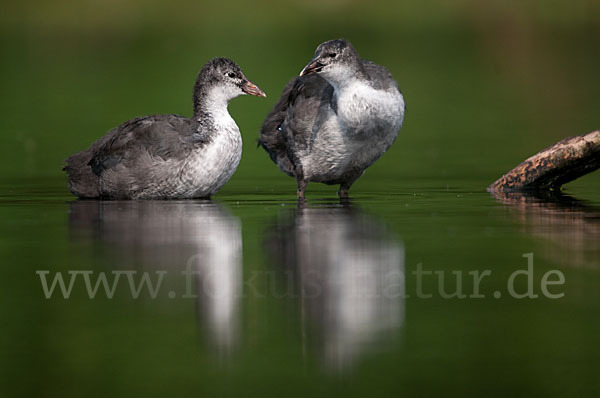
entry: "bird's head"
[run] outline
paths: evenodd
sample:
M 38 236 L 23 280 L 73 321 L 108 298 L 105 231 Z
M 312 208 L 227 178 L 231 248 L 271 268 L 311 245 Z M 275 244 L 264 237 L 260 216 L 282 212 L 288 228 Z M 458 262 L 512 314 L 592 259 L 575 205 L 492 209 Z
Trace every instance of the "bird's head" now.
M 363 73 L 362 65 L 359 55 L 350 42 L 343 39 L 326 41 L 318 46 L 311 61 L 306 65 L 300 73 L 300 76 L 316 73 L 320 75 L 335 86 L 335 84 Z
M 225 58 L 215 58 L 205 64 L 200 72 L 196 81 L 195 88 L 196 97 L 202 93 L 210 97 L 214 100 L 223 100 L 226 102 L 241 95 L 249 94 L 255 96 L 266 97 L 266 94 L 246 77 L 239 66 L 232 60 Z

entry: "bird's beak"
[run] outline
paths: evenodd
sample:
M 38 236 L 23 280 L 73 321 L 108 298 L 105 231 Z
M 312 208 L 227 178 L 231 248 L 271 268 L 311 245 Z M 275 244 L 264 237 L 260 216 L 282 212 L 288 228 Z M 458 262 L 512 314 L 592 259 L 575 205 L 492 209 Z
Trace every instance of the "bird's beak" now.
M 303 68 L 299 75 L 300 76 L 304 76 L 312 73 L 316 73 L 321 71 L 324 65 L 320 63 L 318 59 L 314 58 L 310 63 Z
M 243 83 L 243 84 L 241 88 L 243 92 L 244 92 L 251 95 L 261 97 L 266 97 L 266 94 L 257 86 L 253 83 L 247 80 Z

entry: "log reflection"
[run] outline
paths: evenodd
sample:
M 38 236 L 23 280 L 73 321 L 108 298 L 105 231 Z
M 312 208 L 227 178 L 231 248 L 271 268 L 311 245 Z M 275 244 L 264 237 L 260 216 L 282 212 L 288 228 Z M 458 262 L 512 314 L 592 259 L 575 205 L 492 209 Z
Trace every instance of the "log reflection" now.
M 599 255 L 600 247 L 600 210 L 570 196 L 559 193 L 536 193 L 532 192 L 518 193 L 505 193 L 497 192 L 493 194 L 497 200 L 506 205 L 509 217 L 516 220 L 520 223 L 525 234 L 539 239 L 543 246 L 541 253 L 549 261 L 565 266 L 600 269 Z

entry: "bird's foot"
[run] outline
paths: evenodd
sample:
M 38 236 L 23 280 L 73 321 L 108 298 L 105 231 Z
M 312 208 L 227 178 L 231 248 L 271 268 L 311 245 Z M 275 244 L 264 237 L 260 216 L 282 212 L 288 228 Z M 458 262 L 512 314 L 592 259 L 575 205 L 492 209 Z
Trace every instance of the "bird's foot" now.
M 347 188 L 340 187 L 340 188 L 338 191 L 338 195 L 340 199 L 345 201 L 349 200 L 349 189 Z
M 305 195 L 304 190 L 298 190 L 297 193 L 297 197 L 298 201 L 305 201 Z
M 308 182 L 300 178 L 297 178 L 297 197 L 298 201 L 304 201 L 305 199 L 305 190 L 308 183 Z

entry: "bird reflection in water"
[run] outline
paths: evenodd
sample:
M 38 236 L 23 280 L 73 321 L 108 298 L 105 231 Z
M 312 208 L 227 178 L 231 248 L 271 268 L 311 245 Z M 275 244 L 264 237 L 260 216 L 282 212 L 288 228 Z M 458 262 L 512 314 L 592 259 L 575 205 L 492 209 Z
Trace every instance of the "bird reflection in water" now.
M 563 266 L 599 269 L 600 239 L 600 209 L 593 207 L 582 201 L 561 193 L 522 193 L 516 192 L 510 193 L 494 192 L 493 196 L 507 207 L 509 217 L 518 221 L 526 234 L 536 238 L 543 244 L 541 253 L 547 260 Z
M 293 287 L 288 296 L 295 298 L 300 310 L 303 343 L 317 350 L 326 367 L 337 372 L 343 372 L 352 368 L 363 354 L 393 342 L 392 337 L 402 324 L 404 317 L 404 249 L 402 243 L 393 237 L 383 224 L 355 208 L 345 207 L 300 208 L 280 215 L 274 227 L 268 231 L 265 243 L 266 250 L 277 270 L 280 282 Z
M 70 205 L 69 226 L 72 241 L 92 240 L 100 251 L 99 255 L 111 259 L 115 267 L 130 268 L 134 265 L 145 271 L 160 269 L 183 279 L 182 272 L 190 267 L 190 285 L 195 282 L 196 289 L 190 286 L 177 292 L 177 297 L 196 297 L 199 322 L 207 335 L 209 344 L 221 354 L 229 354 L 239 342 L 240 292 L 242 284 L 242 244 L 241 227 L 239 219 L 231 215 L 221 206 L 211 201 L 74 201 Z

